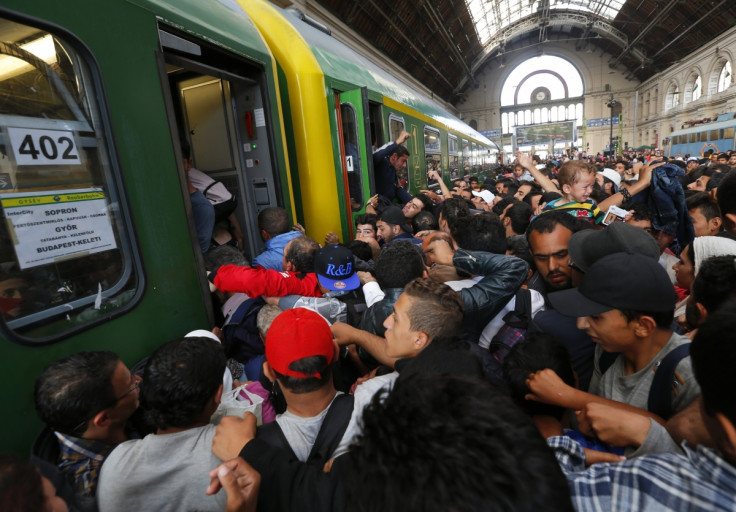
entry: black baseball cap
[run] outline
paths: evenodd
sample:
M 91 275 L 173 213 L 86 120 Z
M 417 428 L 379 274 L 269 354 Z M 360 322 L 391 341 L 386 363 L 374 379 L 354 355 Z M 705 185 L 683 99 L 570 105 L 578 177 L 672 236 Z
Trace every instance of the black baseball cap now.
M 379 216 L 379 220 L 391 225 L 398 225 L 406 232 L 411 233 L 412 231 L 411 227 L 407 224 L 406 219 L 402 211 L 402 209 L 397 206 L 389 206 L 381 212 Z
M 620 252 L 632 254 L 642 254 L 657 261 L 661 255 L 657 244 L 653 237 L 641 228 L 621 222 L 616 222 L 601 230 L 593 230 L 587 229 L 574 233 L 568 242 L 568 251 L 572 262 L 584 272 L 587 272 L 591 265 L 600 259 L 608 255 Z
M 661 312 L 674 311 L 677 296 L 667 273 L 657 260 L 642 254 L 632 254 L 620 252 L 606 256 L 593 263 L 585 274 L 579 287 L 549 294 L 549 299 L 553 307 L 563 315 L 574 317 L 580 317 L 598 314 L 615 309 L 645 312 Z

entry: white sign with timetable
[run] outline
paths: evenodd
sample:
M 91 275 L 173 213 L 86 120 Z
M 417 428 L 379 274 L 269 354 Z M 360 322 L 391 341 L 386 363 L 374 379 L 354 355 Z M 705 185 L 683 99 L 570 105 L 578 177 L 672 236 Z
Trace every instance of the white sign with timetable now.
M 24 269 L 54 262 L 58 259 L 78 257 L 117 248 L 110 219 L 104 192 L 97 188 L 82 189 L 20 193 L 0 194 L 0 199 L 12 236 L 20 268 Z

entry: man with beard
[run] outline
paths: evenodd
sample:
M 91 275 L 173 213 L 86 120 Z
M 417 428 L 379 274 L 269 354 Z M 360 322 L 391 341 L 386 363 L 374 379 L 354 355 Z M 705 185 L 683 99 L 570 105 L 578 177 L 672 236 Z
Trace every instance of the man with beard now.
M 537 271 L 537 275 L 532 278 L 529 287 L 538 291 L 546 297 L 547 293 L 571 288 L 571 270 L 569 266 L 568 243 L 573 234 L 583 229 L 589 229 L 593 226 L 583 220 L 575 218 L 568 213 L 551 211 L 538 216 L 532 221 L 527 230 L 526 234 L 530 250 L 534 258 Z

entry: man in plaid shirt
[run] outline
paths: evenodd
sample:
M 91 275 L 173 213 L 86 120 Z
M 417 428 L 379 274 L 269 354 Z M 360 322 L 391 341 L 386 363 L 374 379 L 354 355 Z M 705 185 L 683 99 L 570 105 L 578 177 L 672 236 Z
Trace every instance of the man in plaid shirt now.
M 96 486 L 101 466 L 107 456 L 119 443 L 129 439 L 125 424 L 138 407 L 140 377 L 132 373 L 114 352 L 104 351 L 77 353 L 51 363 L 36 380 L 34 398 L 37 414 L 47 426 L 43 452 L 34 454 L 55 464 L 72 480 L 76 496 L 80 498 L 93 498 L 96 493 Z

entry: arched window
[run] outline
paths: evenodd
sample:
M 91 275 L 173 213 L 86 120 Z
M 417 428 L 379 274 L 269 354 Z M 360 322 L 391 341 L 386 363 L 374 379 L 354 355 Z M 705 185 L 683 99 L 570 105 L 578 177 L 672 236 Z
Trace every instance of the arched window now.
M 676 108 L 679 104 L 679 87 L 675 84 L 671 84 L 668 90 L 666 95 L 666 99 L 665 110 L 670 110 L 668 109 Z
M 727 89 L 731 84 L 731 75 L 732 69 L 730 61 L 726 61 L 721 70 L 719 76 L 718 81 L 717 92 L 721 92 Z
M 571 62 L 557 56 L 544 55 L 528 59 L 515 67 L 506 78 L 501 89 L 501 121 L 503 133 L 515 135 L 519 126 L 536 125 L 543 125 L 542 130 L 556 130 L 553 139 L 546 138 L 541 146 L 527 138 L 526 145 L 546 154 L 551 140 L 556 140 L 553 150 L 563 150 L 567 145 L 580 143 L 580 139 L 574 140 L 570 136 L 576 137 L 574 129 L 570 134 L 568 121 L 573 121 L 575 126 L 580 127 L 583 122 L 583 103 L 575 101 L 583 97 L 584 91 L 582 76 L 579 71 Z M 512 152 L 512 145 L 506 145 L 503 150 L 508 154 Z M 513 138 L 515 146 L 520 137 Z
M 696 101 L 701 97 L 702 93 L 702 83 L 701 76 L 698 74 L 692 83 L 692 88 L 691 101 Z
M 516 67 L 507 77 L 501 90 L 501 107 L 519 104 L 527 104 L 539 101 L 548 101 L 563 100 L 569 97 L 580 97 L 584 94 L 582 78 L 577 68 L 568 61 L 559 57 L 547 55 L 528 59 Z

